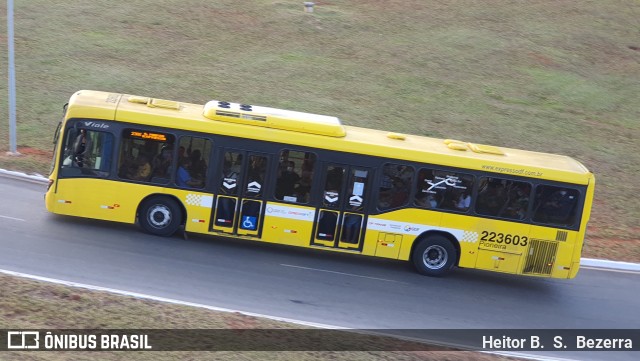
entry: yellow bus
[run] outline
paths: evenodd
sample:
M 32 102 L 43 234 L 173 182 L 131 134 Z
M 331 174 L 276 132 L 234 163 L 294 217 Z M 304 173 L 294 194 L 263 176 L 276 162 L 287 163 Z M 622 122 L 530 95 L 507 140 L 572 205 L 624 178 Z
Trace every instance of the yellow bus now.
M 71 96 L 55 137 L 56 148 L 45 207 L 52 213 L 128 223 L 138 223 L 145 232 L 168 237 L 180 229 L 189 232 L 410 261 L 421 275 L 442 276 L 455 266 L 541 277 L 568 278 L 576 277 L 594 193 L 594 175 L 571 157 L 346 126 L 336 117 L 213 100 L 201 105 L 141 96 L 84 90 Z

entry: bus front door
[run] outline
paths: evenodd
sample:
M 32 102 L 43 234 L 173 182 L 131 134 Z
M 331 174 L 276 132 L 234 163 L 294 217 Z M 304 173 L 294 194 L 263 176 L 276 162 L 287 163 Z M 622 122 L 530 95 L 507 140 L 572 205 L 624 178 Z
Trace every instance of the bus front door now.
M 264 187 L 269 159 L 268 155 L 234 150 L 226 150 L 223 157 L 221 177 L 219 181 L 218 194 L 212 216 L 211 229 L 213 231 L 237 235 L 259 236 L 264 212 Z
M 371 170 L 363 167 L 352 167 L 341 165 L 330 164 L 325 166 L 324 172 L 325 176 L 321 204 L 317 211 L 315 226 L 312 239 L 312 245 L 316 245 L 360 251 L 362 247 L 366 225 L 365 204 L 372 174 Z

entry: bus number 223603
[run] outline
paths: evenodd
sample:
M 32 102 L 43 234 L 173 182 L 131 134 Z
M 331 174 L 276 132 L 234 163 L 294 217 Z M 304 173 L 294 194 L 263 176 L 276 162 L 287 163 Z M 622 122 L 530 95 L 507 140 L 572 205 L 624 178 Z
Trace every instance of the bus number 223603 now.
M 499 233 L 494 232 L 482 231 L 482 235 L 481 240 L 482 241 L 494 242 L 500 244 L 508 244 L 506 245 L 512 244 L 518 246 L 524 246 L 528 245 L 528 237 L 526 236 L 513 235 L 509 234 Z

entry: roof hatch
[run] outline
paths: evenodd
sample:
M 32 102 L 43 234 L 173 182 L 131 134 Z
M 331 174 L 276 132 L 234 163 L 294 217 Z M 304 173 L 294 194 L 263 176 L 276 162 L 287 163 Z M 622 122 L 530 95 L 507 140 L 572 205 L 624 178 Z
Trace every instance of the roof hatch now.
M 454 150 L 465 151 L 469 149 L 476 153 L 482 153 L 500 155 L 506 155 L 500 148 L 493 146 L 480 144 L 470 143 L 449 139 L 443 140 L 447 147 Z
M 307 113 L 243 104 L 233 103 L 222 101 L 213 100 L 208 102 L 204 107 L 203 115 L 207 118 L 212 120 L 243 124 L 263 127 L 336 137 L 343 137 L 347 134 L 345 129 L 337 117 Z
M 162 108 L 180 110 L 180 103 L 176 101 L 160 99 L 147 97 L 135 96 L 131 96 L 127 99 L 130 103 L 145 104 L 150 107 Z

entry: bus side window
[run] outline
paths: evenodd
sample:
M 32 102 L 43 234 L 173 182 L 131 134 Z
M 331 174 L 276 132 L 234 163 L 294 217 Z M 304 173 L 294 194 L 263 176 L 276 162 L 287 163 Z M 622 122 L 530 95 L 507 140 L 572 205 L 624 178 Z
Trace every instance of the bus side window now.
M 105 132 L 85 129 L 84 128 L 78 129 L 70 128 L 67 133 L 65 150 L 61 165 L 61 176 L 87 176 L 108 177 L 111 164 L 113 147 L 113 135 Z
M 521 220 L 526 219 L 529 202 L 531 187 L 530 183 L 492 177 L 484 177 L 480 179 L 476 207 L 476 213 L 483 215 L 512 219 Z
M 120 145 L 118 167 L 118 178 L 144 182 L 165 183 L 169 182 L 169 169 L 172 165 L 173 159 L 173 148 L 175 137 L 170 134 L 156 132 L 144 129 L 124 129 L 122 135 Z
M 382 179 L 378 194 L 378 209 L 382 210 L 401 207 L 405 205 L 409 202 L 410 189 L 413 183 L 414 171 L 413 167 L 397 164 L 385 164 L 383 170 Z
M 299 203 L 308 203 L 310 199 L 311 189 L 316 159 L 315 153 L 296 151 L 286 149 L 281 151 L 275 190 L 275 198 L 283 201 Z
M 204 188 L 207 181 L 208 166 L 207 161 L 210 157 L 212 148 L 211 141 L 203 138 L 187 136 L 180 137 L 179 146 L 178 165 L 175 182 L 179 187 L 192 188 Z
M 569 226 L 573 225 L 575 219 L 577 202 L 579 197 L 579 192 L 576 190 L 562 187 L 541 185 L 536 188 L 536 196 L 534 206 L 534 214 L 533 221 L 535 222 L 556 225 Z
M 460 212 L 467 212 L 471 204 L 471 192 L 474 179 L 472 175 L 450 171 L 426 169 L 420 169 L 417 177 L 418 179 L 414 204 L 419 207 L 449 210 Z

